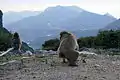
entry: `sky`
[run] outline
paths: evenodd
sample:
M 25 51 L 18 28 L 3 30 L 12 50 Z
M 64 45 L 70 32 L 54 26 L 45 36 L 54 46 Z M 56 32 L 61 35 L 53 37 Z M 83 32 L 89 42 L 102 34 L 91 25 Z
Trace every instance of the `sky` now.
M 66 6 L 73 6 L 71 5 L 77 6 L 88 11 L 101 14 L 109 13 L 110 14 L 117 18 L 120 18 L 120 0 L 0 0 L 0 8 L 3 12 L 12 11 L 17 11 L 17 12 L 25 10 L 38 11 L 42 11 L 48 7 L 53 6 L 59 5 Z

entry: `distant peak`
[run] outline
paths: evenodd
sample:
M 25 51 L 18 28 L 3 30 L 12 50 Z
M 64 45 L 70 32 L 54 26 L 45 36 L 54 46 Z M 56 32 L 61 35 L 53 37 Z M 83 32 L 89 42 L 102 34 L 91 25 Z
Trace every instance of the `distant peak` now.
M 107 16 L 112 17 L 114 18 L 115 17 L 110 14 L 111 13 L 106 13 L 103 15 Z
M 47 11 L 55 9 L 64 9 L 62 8 L 67 9 L 71 9 L 76 11 L 80 11 L 81 12 L 85 10 L 83 9 L 78 7 L 73 5 L 74 6 L 64 6 L 59 5 L 55 6 L 49 7 L 44 11 Z
M 66 6 L 68 7 L 75 10 L 80 10 L 84 11 L 85 10 L 77 6 L 72 5 L 74 6 Z
M 71 5 L 73 6 L 66 6 L 56 5 L 58 6 L 53 6 L 56 7 L 60 8 L 67 7 L 72 7 L 78 9 L 82 9 L 77 6 Z
M 80 7 L 72 5 L 73 6 L 64 6 L 58 5 L 54 7 L 59 8 L 67 8 L 76 9 L 79 10 L 77 9 L 82 10 L 84 10 L 80 8 Z

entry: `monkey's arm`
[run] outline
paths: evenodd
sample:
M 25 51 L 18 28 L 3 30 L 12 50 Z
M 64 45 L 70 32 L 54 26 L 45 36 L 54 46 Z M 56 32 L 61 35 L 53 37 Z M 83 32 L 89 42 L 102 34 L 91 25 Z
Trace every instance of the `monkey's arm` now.
M 20 39 L 19 47 L 19 51 L 21 49 L 22 45 L 22 41 Z
M 19 44 L 19 51 L 21 49 L 21 45 L 23 44 Z
M 58 55 L 60 53 L 59 48 L 58 48 L 56 52 Z
M 79 51 L 79 46 L 76 38 L 75 40 L 75 44 L 76 48 L 75 49 Z
M 79 52 L 79 46 L 80 45 L 76 44 L 76 48 Z

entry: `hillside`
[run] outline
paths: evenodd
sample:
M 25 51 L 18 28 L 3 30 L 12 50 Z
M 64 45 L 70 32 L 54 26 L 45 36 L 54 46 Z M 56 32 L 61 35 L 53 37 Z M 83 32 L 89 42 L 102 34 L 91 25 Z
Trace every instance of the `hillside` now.
M 66 22 L 65 21 L 65 25 L 60 25 L 63 27 L 61 28 L 67 27 L 67 29 L 72 30 L 87 30 L 85 29 L 89 30 L 94 29 L 98 29 L 102 28 L 106 25 L 116 20 L 115 18 L 107 16 L 108 15 L 101 15 L 94 13 L 86 11 L 82 11 L 84 12 L 80 12 L 82 13 L 78 16 L 69 20 Z
M 104 28 L 102 29 L 107 30 L 111 29 L 116 30 L 120 30 L 120 19 L 117 20 L 109 24 Z

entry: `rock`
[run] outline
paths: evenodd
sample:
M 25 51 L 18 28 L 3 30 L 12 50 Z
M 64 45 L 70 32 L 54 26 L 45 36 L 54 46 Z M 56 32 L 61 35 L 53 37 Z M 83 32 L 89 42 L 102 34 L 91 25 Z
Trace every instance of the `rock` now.
M 28 56 L 32 56 L 33 53 L 31 51 L 27 51 L 24 53 Z
M 99 67 L 101 66 L 97 64 L 96 63 L 94 67 Z
M 79 51 L 89 51 L 89 49 L 85 47 L 81 48 L 80 47 Z
M 0 11 L 0 27 L 3 27 L 2 20 L 2 18 L 3 14 L 1 10 Z
M 37 78 L 35 76 L 32 78 Z

